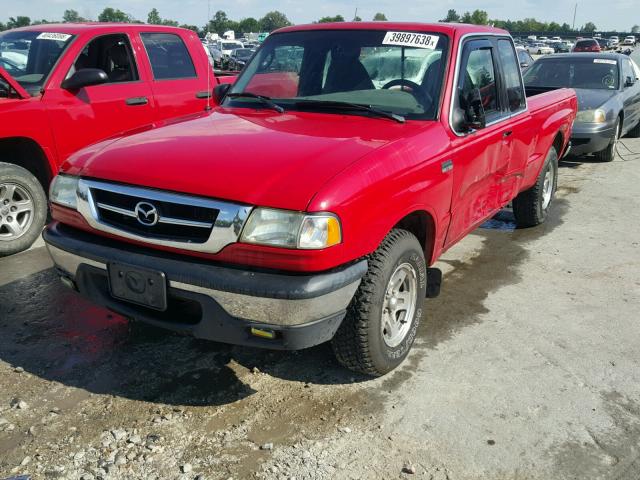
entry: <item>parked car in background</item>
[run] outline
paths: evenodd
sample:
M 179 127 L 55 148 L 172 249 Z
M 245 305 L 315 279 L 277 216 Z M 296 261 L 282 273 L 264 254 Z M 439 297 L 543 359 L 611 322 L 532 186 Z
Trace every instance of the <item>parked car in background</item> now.
M 207 43 L 207 47 L 213 60 L 213 65 L 215 69 L 221 69 L 223 64 L 223 56 L 222 51 L 218 48 L 217 44 L 211 43 Z
M 535 60 L 533 58 L 525 48 L 521 47 L 517 47 L 516 50 L 519 63 L 520 67 L 523 72 L 527 69 L 533 64 Z
M 628 36 L 626 36 L 622 44 L 626 46 L 635 46 L 636 42 L 636 37 L 632 35 Z
M 593 40 L 596 40 L 601 50 L 601 51 L 605 51 L 609 49 L 609 41 L 608 39 L 600 38 L 596 38 Z
M 571 50 L 569 46 L 569 45 L 564 42 L 560 41 L 555 41 L 548 44 L 554 49 L 554 53 L 569 53 Z
M 593 39 L 582 39 L 577 41 L 572 51 L 577 53 L 580 52 L 600 52 L 601 50 L 600 46 L 597 40 Z
M 601 53 L 597 54 L 581 53 L 562 55 L 539 59 L 524 75 L 525 86 L 529 94 L 559 88 L 574 88 L 578 97 L 579 109 L 571 138 L 572 154 L 594 154 L 601 162 L 614 160 L 617 141 L 623 135 L 634 137 L 640 137 L 640 68 L 627 56 L 614 53 Z
M 575 92 L 565 89 L 526 97 L 511 38 L 505 30 L 473 25 L 372 22 L 291 26 L 270 34 L 233 85 L 215 87 L 218 106 L 209 113 L 103 143 L 74 154 L 52 186 L 52 221 L 43 236 L 64 283 L 90 300 L 129 317 L 200 338 L 255 347 L 296 350 L 331 341 L 336 357 L 345 367 L 376 377 L 392 371 L 407 357 L 418 332 L 425 297 L 437 295 L 441 273 L 430 266 L 445 251 L 511 202 L 519 227 L 539 225 L 548 217 L 556 188 L 558 160 L 566 150 L 577 107 Z M 396 65 L 396 71 L 377 72 L 388 81 L 378 87 L 364 61 L 381 53 L 393 53 L 395 63 L 378 56 L 368 67 Z M 432 60 L 421 79 L 407 80 L 404 67 L 418 58 Z
M 617 36 L 611 36 L 609 39 L 610 43 L 613 47 L 617 46 L 619 43 L 619 37 Z
M 551 36 L 550 42 L 562 42 L 562 38 L 558 36 L 553 36 L 552 38 Z
M 255 51 L 254 49 L 246 48 L 239 48 L 232 51 L 230 55 L 228 60 L 228 64 L 227 69 L 233 71 L 239 71 L 243 69 L 246 64 L 251 58 Z
M 245 48 L 241 41 L 234 40 L 221 40 L 218 45 L 218 47 L 221 51 L 225 59 L 228 59 L 232 51 L 238 48 Z
M 539 42 L 534 43 L 530 44 L 526 47 L 527 51 L 531 54 L 545 55 L 546 54 L 554 54 L 554 48 L 543 43 Z
M 114 135 L 179 116 L 203 111 L 213 88 L 219 81 L 214 75 L 200 41 L 193 31 L 168 26 L 87 23 L 82 24 L 38 25 L 0 32 L 0 252 L 0 256 L 18 252 L 28 248 L 39 235 L 47 217 L 47 192 L 50 181 L 57 173 L 59 166 L 76 150 Z M 27 59 L 14 62 L 16 45 L 24 46 L 21 55 Z

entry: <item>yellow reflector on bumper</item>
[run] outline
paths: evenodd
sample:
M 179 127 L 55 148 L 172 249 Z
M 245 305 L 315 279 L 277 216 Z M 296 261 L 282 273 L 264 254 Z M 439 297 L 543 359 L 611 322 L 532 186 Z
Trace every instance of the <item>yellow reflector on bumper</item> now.
M 276 333 L 274 331 L 270 330 L 265 330 L 252 327 L 251 330 L 251 334 L 258 337 L 269 339 L 273 339 L 276 337 Z

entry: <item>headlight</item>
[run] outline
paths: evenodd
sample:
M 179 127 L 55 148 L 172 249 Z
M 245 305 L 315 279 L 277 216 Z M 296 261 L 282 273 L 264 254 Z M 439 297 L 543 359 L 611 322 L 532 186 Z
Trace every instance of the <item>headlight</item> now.
M 241 242 L 289 248 L 308 249 L 323 249 L 341 243 L 341 228 L 339 220 L 335 215 L 328 213 L 309 214 L 298 212 L 266 208 L 255 208 L 251 214 L 243 230 L 241 237 Z
M 49 197 L 51 202 L 56 203 L 69 208 L 76 209 L 77 207 L 77 197 L 76 193 L 78 185 L 78 177 L 66 175 L 57 175 L 52 182 L 50 188 L 50 193 Z
M 576 117 L 576 122 L 591 123 L 604 123 L 606 120 L 606 112 L 601 109 L 591 110 L 579 111 Z

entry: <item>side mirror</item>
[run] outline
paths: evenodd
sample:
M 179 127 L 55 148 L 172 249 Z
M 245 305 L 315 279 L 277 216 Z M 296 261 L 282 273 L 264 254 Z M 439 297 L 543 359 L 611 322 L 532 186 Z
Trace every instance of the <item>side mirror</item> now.
M 231 86 L 232 85 L 228 83 L 225 83 L 218 85 L 214 88 L 213 93 L 215 99 L 218 104 L 221 103 Z
M 66 90 L 78 90 L 85 87 L 106 83 L 108 82 L 108 76 L 102 69 L 87 68 L 83 69 L 77 70 L 73 75 L 62 82 L 61 87 Z
M 625 87 L 630 87 L 634 85 L 635 83 L 635 79 L 629 76 L 627 76 L 625 82 Z

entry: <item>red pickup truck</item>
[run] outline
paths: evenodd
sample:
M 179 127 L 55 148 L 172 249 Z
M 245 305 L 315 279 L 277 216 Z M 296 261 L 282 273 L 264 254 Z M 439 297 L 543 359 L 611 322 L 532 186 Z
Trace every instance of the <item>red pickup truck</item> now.
M 163 26 L 89 23 L 84 24 L 41 25 L 0 32 L 0 256 L 17 252 L 29 247 L 42 231 L 47 215 L 47 204 L 45 192 L 63 160 L 79 149 L 106 138 L 155 122 L 204 110 L 211 90 L 217 84 L 203 47 L 195 33 L 188 30 Z
M 566 151 L 577 106 L 574 90 L 563 89 L 526 97 L 512 38 L 503 30 L 468 25 L 362 22 L 288 27 L 270 35 L 233 84 L 215 87 L 216 108 L 195 118 L 102 143 L 76 153 L 64 164 L 51 189 L 53 222 L 44 230 L 44 238 L 64 283 L 90 299 L 128 317 L 205 339 L 277 349 L 300 349 L 331 340 L 338 360 L 349 368 L 372 375 L 384 375 L 402 362 L 412 345 L 423 311 L 423 299 L 439 292 L 440 271 L 430 267 L 441 253 L 511 202 L 519 226 L 533 226 L 545 221 L 556 189 L 558 160 Z

